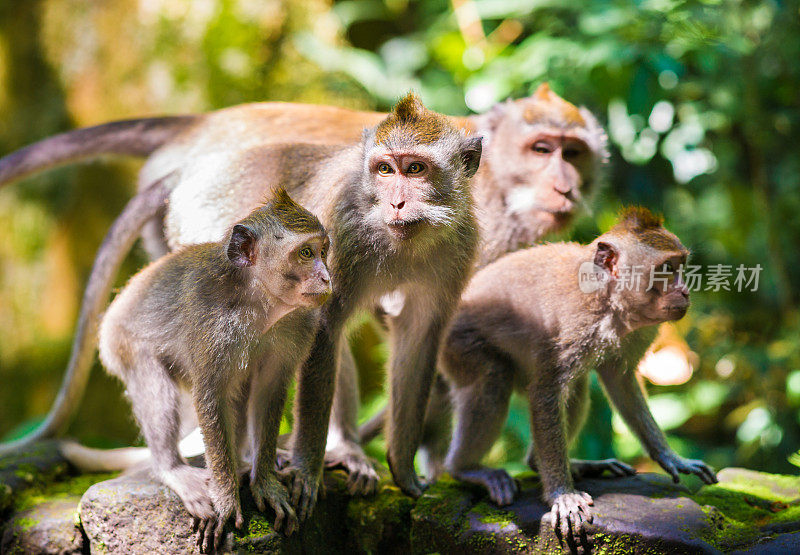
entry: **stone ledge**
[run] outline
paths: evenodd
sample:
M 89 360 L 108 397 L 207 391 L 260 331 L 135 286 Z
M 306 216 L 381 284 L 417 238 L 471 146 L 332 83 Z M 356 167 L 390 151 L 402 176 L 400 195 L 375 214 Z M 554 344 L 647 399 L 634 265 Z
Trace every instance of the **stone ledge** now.
M 248 493 L 244 492 L 245 527 L 240 531 L 230 530 L 226 536 L 226 551 L 265 553 L 550 553 L 568 552 L 577 546 L 561 544 L 549 528 L 539 526 L 547 507 L 539 500 L 539 480 L 532 474 L 521 475 L 522 493 L 513 505 L 500 509 L 491 504 L 480 490 L 445 479 L 433 486 L 417 502 L 401 494 L 385 476 L 378 495 L 366 499 L 346 496 L 342 471 L 328 471 L 325 476 L 327 493 L 301 531 L 288 539 L 272 531 L 272 514 L 258 514 Z M 719 473 L 720 484 L 706 487 L 692 477 L 677 485 L 662 474 L 643 474 L 628 478 L 583 480 L 579 485 L 595 498 L 595 518 L 582 547 L 594 553 L 800 553 L 800 477 L 778 476 L 729 467 Z M 125 476 L 95 475 L 69 476 L 69 468 L 48 443 L 28 454 L 0 460 L 0 488 L 7 492 L 2 513 L 2 553 L 186 553 L 197 552 L 191 520 L 175 494 L 142 471 Z

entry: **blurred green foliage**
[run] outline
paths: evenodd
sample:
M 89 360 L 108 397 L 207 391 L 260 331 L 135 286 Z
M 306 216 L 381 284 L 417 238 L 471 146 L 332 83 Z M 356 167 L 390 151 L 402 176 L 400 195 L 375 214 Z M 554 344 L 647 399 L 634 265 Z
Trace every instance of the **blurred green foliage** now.
M 763 267 L 757 292 L 702 291 L 693 295 L 693 309 L 677 328 L 700 358 L 692 380 L 682 386 L 649 388 L 654 413 L 682 455 L 702 457 L 718 467 L 734 464 L 769 471 L 795 472 L 800 444 L 800 266 L 795 259 L 800 247 L 800 4 L 796 1 L 682 0 L 556 2 L 552 0 L 390 0 L 301 1 L 207 0 L 190 4 L 171 0 L 118 0 L 102 3 L 39 1 L 0 7 L 0 153 L 71 126 L 159 111 L 186 112 L 257 100 L 295 100 L 384 109 L 409 89 L 417 90 L 429 106 L 452 115 L 480 111 L 505 98 L 531 94 L 543 80 L 568 100 L 588 106 L 606 122 L 613 149 L 605 186 L 593 199 L 593 211 L 579 220 L 570 236 L 586 241 L 609 226 L 620 203 L 639 203 L 663 212 L 668 226 L 693 250 L 693 264 Z M 1 394 L 0 432 L 45 411 L 62 371 L 79 291 L 102 231 L 129 191 L 130 173 L 123 170 L 64 172 L 0 192 L 3 238 L 0 307 L 15 317 L 0 317 L 0 378 L 14 384 L 14 393 Z M 577 449 L 582 457 L 643 457 L 638 444 L 610 411 L 596 382 L 593 413 Z M 384 403 L 380 369 L 387 351 L 375 324 L 354 325 L 358 361 L 367 370 L 361 380 L 364 418 Z M 490 454 L 491 462 L 518 469 L 529 436 L 525 403 L 515 398 L 504 436 Z M 72 259 L 71 280 L 58 299 L 74 299 L 54 326 L 41 321 L 41 295 L 60 281 L 47 261 L 61 236 L 69 238 L 59 268 Z M 128 417 L 116 396 L 108 396 L 73 432 L 82 437 L 96 437 L 98 426 L 112 412 Z M 128 442 L 135 433 L 121 424 L 105 430 L 112 442 Z M 98 212 L 89 234 L 79 225 L 86 210 Z M 97 403 L 96 392 L 89 392 L 86 404 Z M 129 260 L 129 273 L 142 260 Z

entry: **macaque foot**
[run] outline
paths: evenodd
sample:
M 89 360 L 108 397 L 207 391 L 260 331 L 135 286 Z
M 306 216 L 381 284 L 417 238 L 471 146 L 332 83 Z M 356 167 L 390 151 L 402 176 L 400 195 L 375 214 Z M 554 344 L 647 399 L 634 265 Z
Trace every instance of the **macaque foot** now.
M 274 527 L 276 531 L 282 531 L 288 536 L 294 533 L 299 526 L 295 512 L 291 505 L 287 490 L 274 473 L 270 471 L 265 479 L 256 478 L 250 485 L 250 489 L 259 511 L 265 512 L 267 503 L 275 513 Z
M 586 523 L 591 523 L 593 519 L 590 508 L 594 501 L 588 493 L 577 491 L 572 491 L 555 496 L 550 512 L 546 514 L 545 518 L 549 516 L 549 522 L 562 541 L 567 541 L 571 539 L 577 545 L 581 544 L 581 533 Z
M 603 460 L 587 460 L 571 459 L 570 466 L 572 476 L 575 481 L 585 478 L 601 477 L 607 471 L 611 473 L 614 477 L 622 477 L 636 475 L 636 470 L 632 467 L 616 459 L 611 458 Z
M 350 441 L 342 441 L 325 452 L 325 464 L 326 468 L 343 467 L 348 475 L 347 488 L 349 495 L 370 495 L 376 492 L 379 479 L 372 460 L 366 455 L 360 445 Z
M 681 457 L 674 453 L 667 453 L 660 455 L 656 455 L 652 457 L 667 473 L 671 475 L 675 483 L 679 483 L 679 473 L 688 474 L 696 474 L 705 484 L 713 484 L 718 482 L 715 472 L 701 460 L 688 459 Z
M 160 473 L 161 481 L 177 494 L 190 514 L 196 519 L 212 518 L 215 514 L 212 498 L 208 495 L 212 477 L 210 470 L 203 468 L 198 468 L 187 465 L 182 465 Z
M 414 469 L 413 463 L 404 466 L 394 465 L 391 455 L 387 453 L 387 462 L 395 484 L 400 488 L 403 493 L 416 499 L 421 496 L 428 485 L 422 482 Z M 400 472 L 401 468 L 406 471 Z
M 306 471 L 290 464 L 277 474 L 285 486 L 288 492 L 296 515 L 300 522 L 304 521 L 311 514 L 316 503 L 321 477 L 318 475 L 312 475 Z
M 453 477 L 464 482 L 475 484 L 482 486 L 487 490 L 492 501 L 499 506 L 504 506 L 512 503 L 518 491 L 518 484 L 504 469 L 480 468 L 475 469 L 461 470 L 452 472 Z
M 233 495 L 216 495 L 214 501 L 215 513 L 207 518 L 196 519 L 199 533 L 198 540 L 198 545 L 201 553 L 210 553 L 218 551 L 222 542 L 222 537 L 225 525 L 232 516 L 235 516 L 235 528 L 240 529 L 243 524 L 243 519 L 241 507 L 238 499 Z

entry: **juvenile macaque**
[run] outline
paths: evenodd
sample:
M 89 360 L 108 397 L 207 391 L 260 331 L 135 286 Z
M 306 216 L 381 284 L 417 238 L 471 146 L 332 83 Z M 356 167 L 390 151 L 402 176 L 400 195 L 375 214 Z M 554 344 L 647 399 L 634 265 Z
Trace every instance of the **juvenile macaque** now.
M 223 189 L 213 183 L 226 171 L 253 182 L 247 188 L 257 192 L 267 183 L 281 181 L 286 174 L 298 182 L 310 176 L 332 180 L 338 175 L 362 170 L 359 156 L 341 157 L 342 145 L 356 145 L 364 127 L 378 124 L 386 115 L 332 107 L 282 103 L 260 103 L 234 107 L 207 114 L 112 123 L 62 134 L 25 148 L 0 160 L 0 185 L 46 168 L 109 153 L 151 157 L 140 175 L 140 195 L 155 182 L 172 191 L 168 208 L 152 204 L 145 242 L 154 258 L 180 245 L 220 238 L 220 230 L 252 207 L 253 196 L 228 179 Z M 543 235 L 565 226 L 598 176 L 600 163 L 607 157 L 605 134 L 590 111 L 564 101 L 544 84 L 530 97 L 498 104 L 487 113 L 466 118 L 449 118 L 451 123 L 484 140 L 484 157 L 472 185 L 481 237 L 478 265 L 482 266 L 501 255 L 539 240 Z M 79 330 L 92 330 L 122 259 L 139 231 L 130 225 L 118 233 L 120 239 L 101 248 L 82 309 L 69 368 L 57 400 L 43 425 L 20 443 L 63 433 L 84 392 L 94 346 L 90 335 Z M 350 474 L 350 490 L 356 493 L 375 490 L 377 475 L 359 445 L 356 418 L 359 398 L 354 364 L 348 349 L 343 347 L 326 460 L 330 464 L 343 464 Z M 319 189 L 313 209 L 331 202 L 335 192 Z M 392 315 L 404 309 L 403 291 L 393 293 Z M 436 407 L 447 397 L 439 395 Z M 381 428 L 382 416 L 373 429 Z
M 636 366 L 656 334 L 657 324 L 682 318 L 689 307 L 689 293 L 678 270 L 689 254 L 677 237 L 662 227 L 662 220 L 641 207 L 622 210 L 618 224 L 590 244 L 552 243 L 509 254 L 477 273 L 469 283 L 443 344 L 439 366 L 452 386 L 457 425 L 444 464 L 454 477 L 486 487 L 492 500 L 501 506 L 511 503 L 517 491 L 516 483 L 504 470 L 485 468 L 480 462 L 499 435 L 507 416 L 511 392 L 515 389 L 529 396 L 532 442 L 528 462 L 540 474 L 545 502 L 552 504 L 551 522 L 564 538 L 577 535 L 585 522 L 592 520 L 590 495 L 575 488 L 572 479 L 607 472 L 620 476 L 636 473 L 633 468 L 614 459 L 599 461 L 570 461 L 566 450 L 583 425 L 588 405 L 588 371 L 597 369 L 607 395 L 650 456 L 678 482 L 678 473 L 694 473 L 707 483 L 717 482 L 714 472 L 701 461 L 682 458 L 672 451 L 649 411 L 635 375 Z
M 238 489 L 239 459 L 247 454 L 250 488 L 261 511 L 269 504 L 276 513 L 275 528 L 291 533 L 298 524 L 287 493 L 275 472 L 276 443 L 288 382 L 311 348 L 319 319 L 318 308 L 331 294 L 330 278 L 325 262 L 329 239 L 320 221 L 279 189 L 272 200 L 234 225 L 223 241 L 191 245 L 156 261 L 134 276 L 112 303 L 102 321 L 99 334 L 100 358 L 107 370 L 124 381 L 127 395 L 150 451 L 156 476 L 179 495 L 189 512 L 200 521 L 200 546 L 207 551 L 219 545 L 224 524 L 232 516 L 238 528 L 243 523 Z M 188 466 L 178 452 L 182 395 L 188 394 L 204 437 L 206 469 Z

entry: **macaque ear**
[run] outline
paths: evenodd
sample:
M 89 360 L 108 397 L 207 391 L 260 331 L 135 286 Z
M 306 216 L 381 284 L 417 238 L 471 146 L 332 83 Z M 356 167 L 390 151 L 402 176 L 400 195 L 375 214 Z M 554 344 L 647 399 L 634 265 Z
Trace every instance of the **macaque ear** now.
M 482 138 L 481 136 L 467 138 L 464 142 L 461 154 L 467 176 L 468 177 L 472 177 L 478 170 L 480 162 L 482 150 Z
M 238 224 L 233 228 L 227 251 L 227 255 L 230 261 L 235 265 L 239 267 L 245 267 L 252 266 L 256 260 L 256 244 L 257 240 L 255 232 L 244 225 Z
M 612 275 L 616 275 L 616 268 L 619 257 L 619 252 L 611 243 L 602 242 L 597 243 L 597 250 L 594 259 L 594 265 L 598 267 L 602 268 Z

